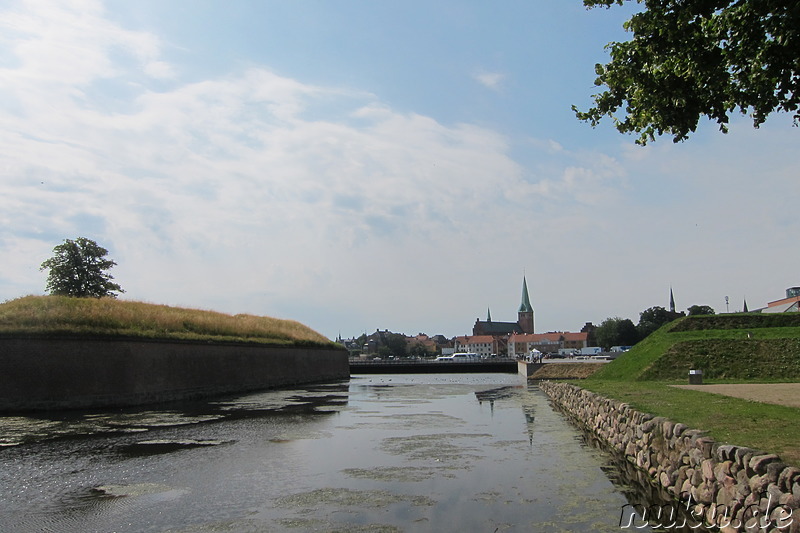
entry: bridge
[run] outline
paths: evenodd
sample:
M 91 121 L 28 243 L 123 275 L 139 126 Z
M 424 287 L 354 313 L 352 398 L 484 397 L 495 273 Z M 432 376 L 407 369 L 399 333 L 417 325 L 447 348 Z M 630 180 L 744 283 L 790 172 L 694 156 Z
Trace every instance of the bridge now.
M 382 374 L 401 373 L 405 374 L 438 373 L 518 373 L 518 360 L 511 358 L 496 358 L 471 361 L 439 361 L 424 359 L 367 360 L 356 358 L 350 358 L 350 374 Z

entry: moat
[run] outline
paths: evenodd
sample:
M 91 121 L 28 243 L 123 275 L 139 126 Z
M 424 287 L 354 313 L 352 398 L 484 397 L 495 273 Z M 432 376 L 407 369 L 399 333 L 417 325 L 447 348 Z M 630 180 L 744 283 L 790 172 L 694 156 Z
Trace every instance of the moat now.
M 61 414 L 0 417 L 0 532 L 123 532 L 434 531 L 439 532 L 620 531 L 620 513 L 631 491 L 615 470 L 611 456 L 586 443 L 583 435 L 549 404 L 546 396 L 519 376 L 508 374 L 442 374 L 434 375 L 354 375 L 350 381 L 206 401 L 110 412 L 72 412 Z

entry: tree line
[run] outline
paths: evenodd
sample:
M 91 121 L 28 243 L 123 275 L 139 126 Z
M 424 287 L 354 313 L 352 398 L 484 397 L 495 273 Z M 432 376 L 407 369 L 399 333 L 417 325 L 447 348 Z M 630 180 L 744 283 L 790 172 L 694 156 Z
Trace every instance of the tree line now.
M 611 317 L 604 320 L 595 330 L 595 337 L 597 344 L 607 350 L 614 346 L 631 346 L 642 340 L 664 325 L 676 319 L 686 315 L 686 313 L 670 311 L 660 306 L 653 306 L 641 312 L 638 324 L 634 324 L 632 320 L 627 318 Z M 687 309 L 688 315 L 715 315 L 714 309 L 706 305 L 693 305 Z

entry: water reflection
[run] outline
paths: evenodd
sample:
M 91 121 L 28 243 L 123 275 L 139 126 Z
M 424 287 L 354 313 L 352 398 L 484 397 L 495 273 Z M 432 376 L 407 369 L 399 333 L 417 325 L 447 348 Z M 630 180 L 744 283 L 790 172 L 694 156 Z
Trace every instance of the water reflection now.
M 336 413 L 340 407 L 346 406 L 348 398 L 348 383 L 341 383 L 309 386 L 298 389 L 272 391 L 240 397 L 231 397 L 214 401 L 191 401 L 159 404 L 157 409 L 149 410 L 134 408 L 105 411 L 60 411 L 0 417 L 0 447 L 5 447 L 66 438 L 109 436 L 146 432 L 160 428 L 174 428 L 179 426 L 262 417 L 320 415 Z
M 708 528 L 692 514 L 691 499 L 677 500 L 659 484 L 653 483 L 647 473 L 638 468 L 621 453 L 606 446 L 591 433 L 581 429 L 580 438 L 586 445 L 604 452 L 605 462 L 601 468 L 611 482 L 625 495 L 628 505 L 620 509 L 619 522 L 621 529 L 636 530 L 648 523 L 656 531 L 668 531 L 672 533 L 706 533 L 720 530 L 716 527 Z M 557 407 L 553 406 L 556 411 L 560 412 L 578 426 L 577 422 Z
M 0 531 L 145 531 L 194 532 L 245 531 L 619 531 L 619 510 L 627 503 L 624 485 L 607 477 L 608 455 L 584 443 L 581 434 L 549 406 L 546 396 L 514 375 L 460 375 L 356 376 L 348 383 L 274 391 L 215 401 L 166 406 L 160 409 L 0 418 L 0 434 L 7 446 L 0 450 Z

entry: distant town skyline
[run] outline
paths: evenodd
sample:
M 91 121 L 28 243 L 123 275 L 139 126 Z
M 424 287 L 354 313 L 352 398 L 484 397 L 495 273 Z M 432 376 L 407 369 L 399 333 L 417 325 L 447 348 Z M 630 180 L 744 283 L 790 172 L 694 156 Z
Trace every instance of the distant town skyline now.
M 607 61 L 605 43 L 629 38 L 621 24 L 641 6 L 634 2 L 609 9 L 585 9 L 580 0 L 395 2 L 241 0 L 236 2 L 77 0 L 69 2 L 8 0 L 0 6 L 0 159 L 0 301 L 44 292 L 46 276 L 38 267 L 64 239 L 88 237 L 107 249 L 126 299 L 227 312 L 274 316 L 300 321 L 328 337 L 383 328 L 464 336 L 489 307 L 495 320 L 514 320 L 521 276 L 526 275 L 538 331 L 571 330 L 615 316 L 636 320 L 644 308 L 668 305 L 668 289 L 673 286 L 679 311 L 697 304 L 734 312 L 745 299 L 752 310 L 782 297 L 785 288 L 799 285 L 796 200 L 800 195 L 798 135 L 790 116 L 777 114 L 756 131 L 747 117 L 732 120 L 727 136 L 705 121 L 687 143 L 674 144 L 665 137 L 642 149 L 607 122 L 594 128 L 578 121 L 570 107 L 588 108 L 596 91 L 594 65 Z

